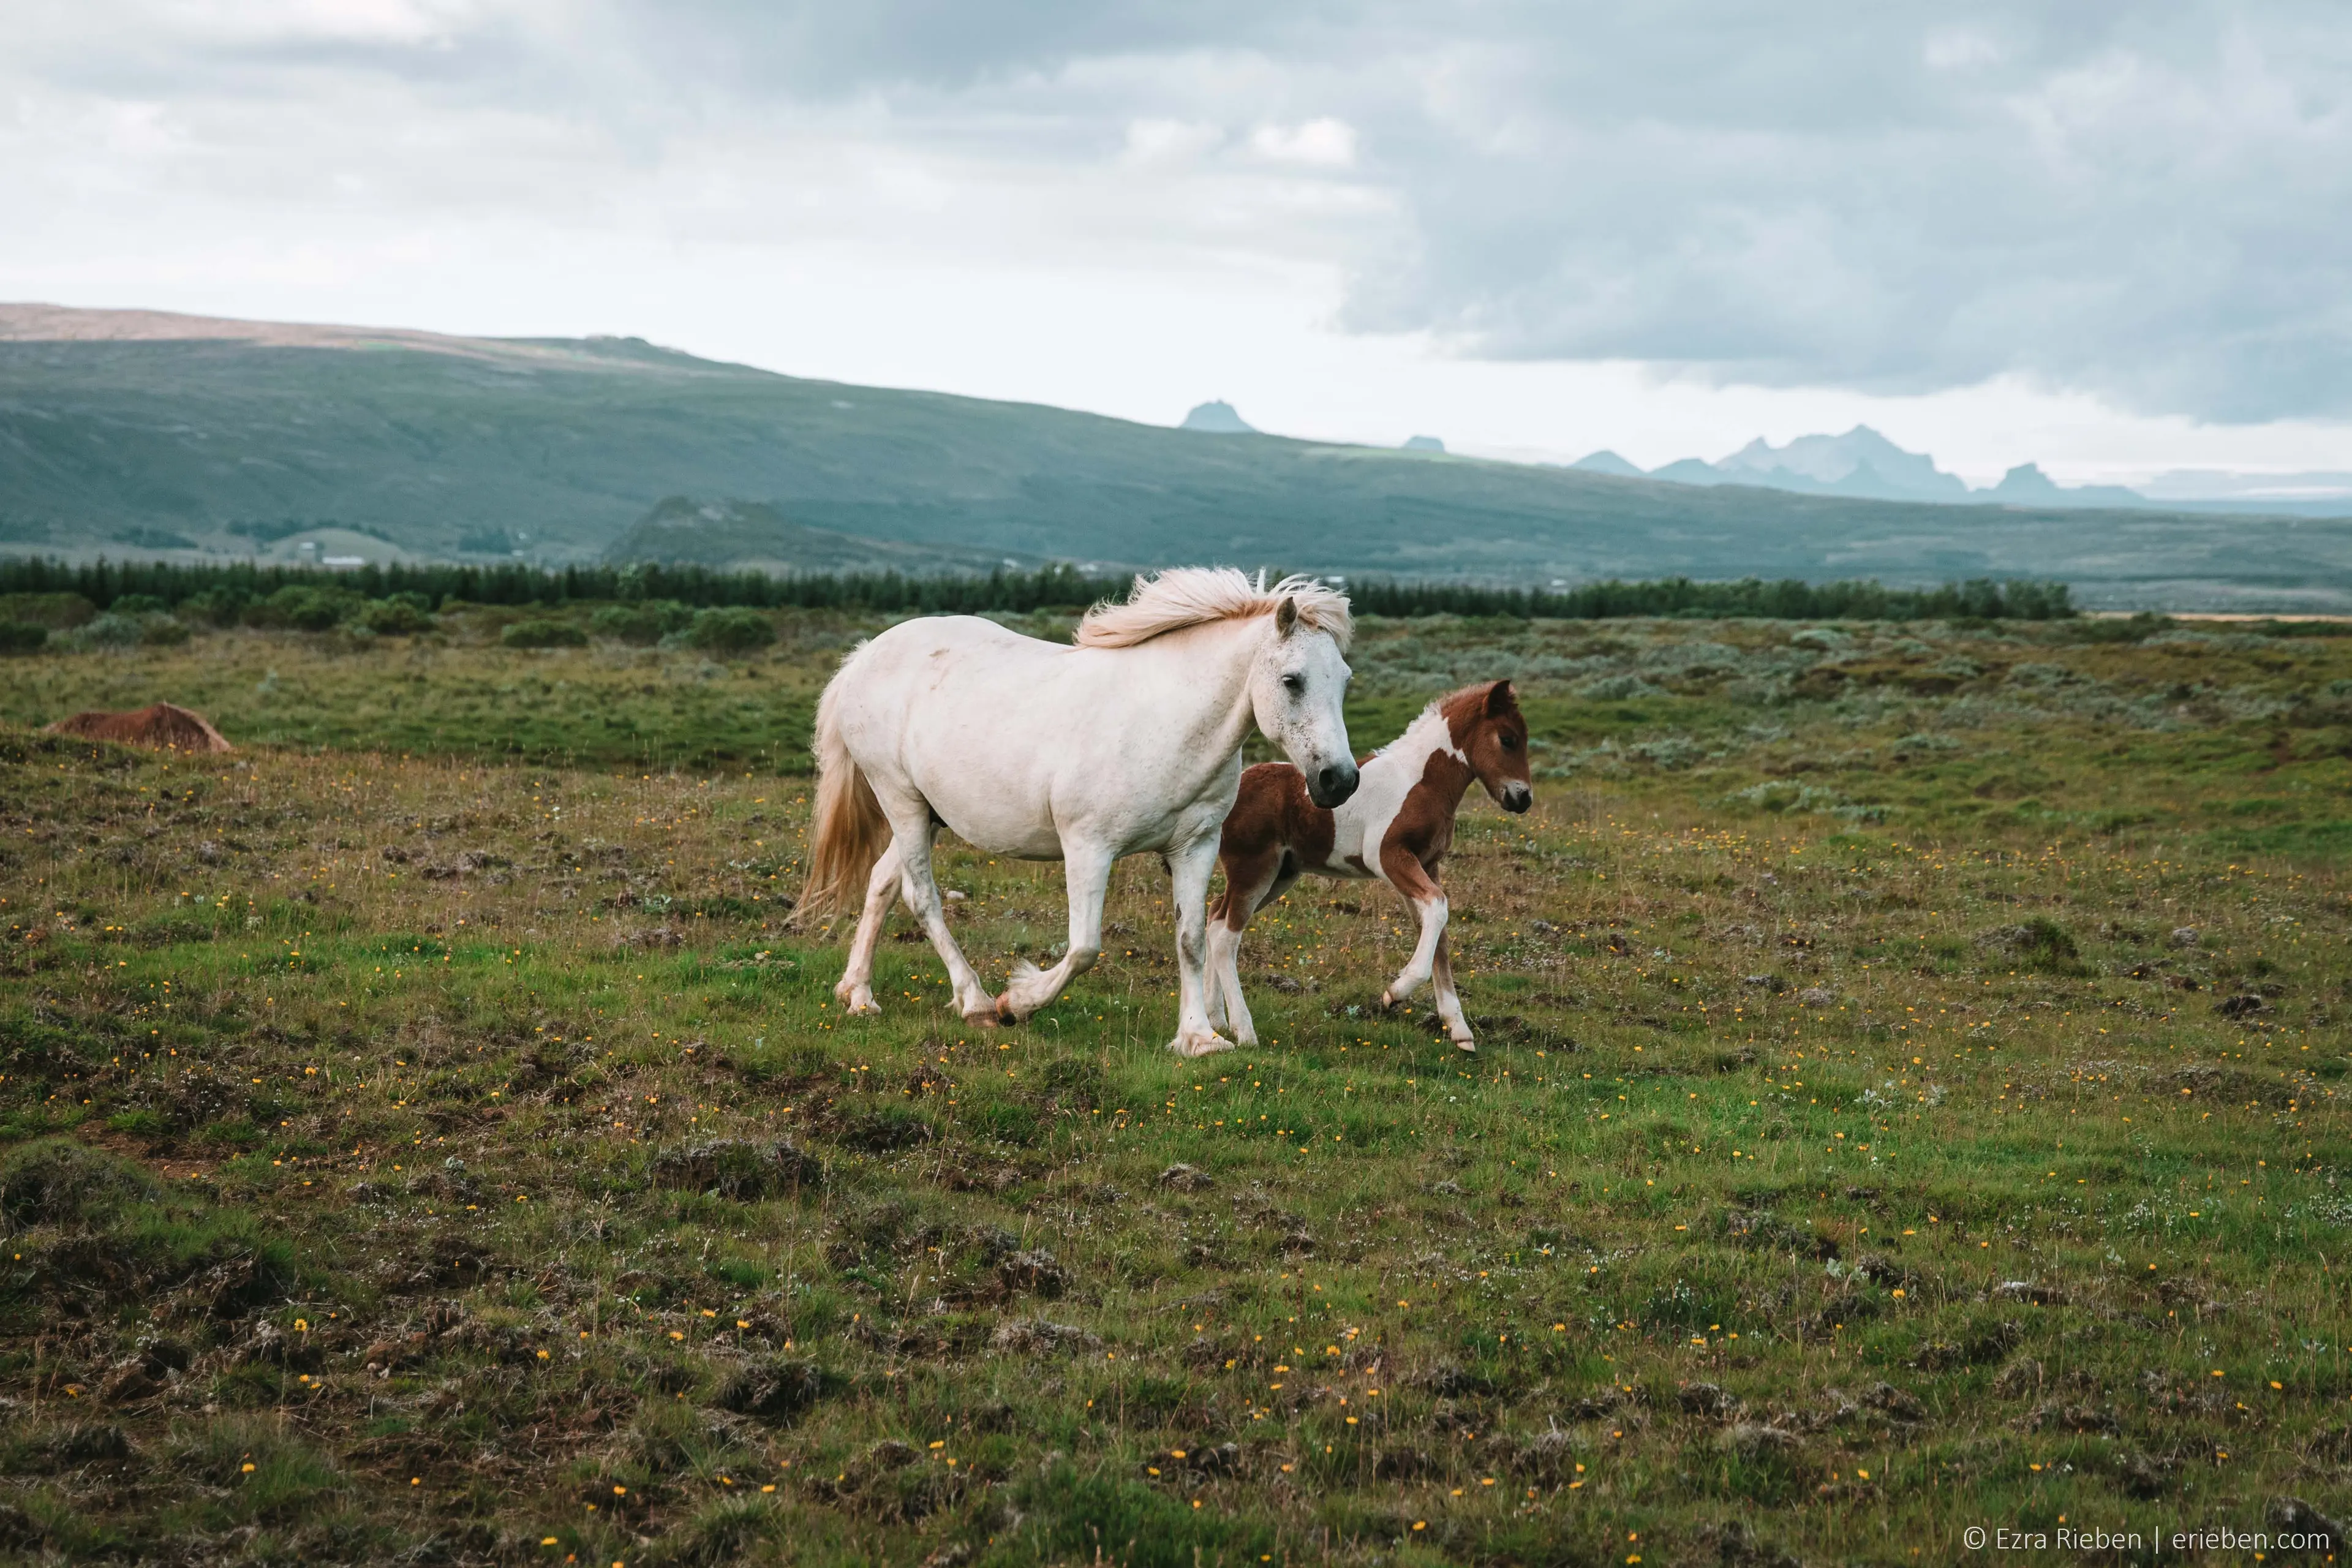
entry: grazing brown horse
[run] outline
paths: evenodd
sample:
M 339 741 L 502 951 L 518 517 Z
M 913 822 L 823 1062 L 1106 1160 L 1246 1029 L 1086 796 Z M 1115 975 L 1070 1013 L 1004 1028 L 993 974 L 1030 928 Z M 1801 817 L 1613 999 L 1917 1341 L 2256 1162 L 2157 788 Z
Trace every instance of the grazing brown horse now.
M 1211 913 L 1209 976 L 1213 1018 L 1229 1023 L 1237 1042 L 1255 1044 L 1254 1024 L 1242 994 L 1237 960 L 1243 933 L 1255 910 L 1280 895 L 1302 874 L 1383 880 L 1409 901 L 1419 918 L 1420 936 L 1413 953 L 1381 1000 L 1392 1007 L 1433 978 L 1439 1015 L 1460 1049 L 1475 1050 L 1475 1040 L 1454 985 L 1445 943 L 1448 904 L 1435 870 L 1451 846 L 1456 812 L 1470 784 L 1476 780 L 1507 812 L 1524 813 L 1533 804 L 1527 753 L 1528 728 L 1508 679 L 1462 689 L 1433 702 L 1399 738 L 1360 764 L 1358 792 L 1334 810 L 1313 805 L 1298 770 L 1286 763 L 1261 763 L 1244 773 L 1236 803 L 1224 822 L 1220 853 L 1227 887 Z

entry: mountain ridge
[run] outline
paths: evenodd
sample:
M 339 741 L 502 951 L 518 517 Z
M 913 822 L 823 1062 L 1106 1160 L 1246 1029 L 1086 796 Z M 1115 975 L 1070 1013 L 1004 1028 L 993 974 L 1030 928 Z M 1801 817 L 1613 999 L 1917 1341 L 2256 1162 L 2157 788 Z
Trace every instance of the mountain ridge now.
M 425 557 L 587 563 L 640 547 L 803 571 L 850 557 L 913 569 L 965 570 L 982 561 L 1065 561 L 1109 570 L 1208 560 L 1369 575 L 1550 584 L 1605 577 L 1876 577 L 1894 584 L 2008 576 L 2066 580 L 2091 604 L 2233 607 L 2257 597 L 2309 609 L 2352 603 L 2352 523 L 2021 505 L 1933 505 L 1794 492 L 1732 474 L 1706 488 L 1557 467 L 1256 435 L 1233 439 L 1033 405 L 808 379 L 704 359 L 628 338 L 489 339 L 159 317 L 68 321 L 0 310 L 0 551 L 220 559 L 333 527 Z M 670 499 L 722 511 L 691 525 L 654 516 Z
M 1701 487 L 1743 482 L 1801 493 L 1948 504 L 2031 504 L 2036 506 L 2334 516 L 2352 513 L 2352 473 L 2280 476 L 2286 480 L 2337 480 L 2336 492 L 2283 497 L 2263 493 L 2259 477 L 2178 471 L 2158 477 L 2157 484 L 2169 485 L 2176 493 L 2156 497 L 2128 487 L 2109 485 L 2059 486 L 2032 460 L 2014 466 L 1993 486 L 1971 489 L 1964 479 L 1937 468 L 1930 455 L 1908 452 L 1867 425 L 1858 424 L 1842 436 L 1801 435 L 1777 448 L 1760 436 L 1722 459 L 1680 458 L 1644 472 L 1612 450 L 1594 451 L 1570 468 Z M 2183 487 L 2200 478 L 2231 494 L 2183 493 Z

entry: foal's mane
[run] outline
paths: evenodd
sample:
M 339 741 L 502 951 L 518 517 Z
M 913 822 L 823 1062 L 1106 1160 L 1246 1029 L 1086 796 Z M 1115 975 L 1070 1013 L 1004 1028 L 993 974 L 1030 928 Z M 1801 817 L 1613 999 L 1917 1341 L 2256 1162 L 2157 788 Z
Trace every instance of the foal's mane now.
M 1378 755 L 1390 752 L 1425 724 L 1440 721 L 1447 727 L 1449 741 L 1455 739 L 1455 730 L 1472 728 L 1485 715 L 1491 690 L 1500 682 L 1482 680 L 1432 699 L 1406 728 L 1371 754 Z M 1506 696 L 1502 713 L 1520 712 L 1515 690 Z
M 1329 635 L 1344 656 L 1351 641 L 1353 623 L 1346 595 L 1307 576 L 1292 575 L 1267 588 L 1263 571 L 1255 579 L 1232 567 L 1176 567 L 1148 578 L 1139 574 L 1127 603 L 1096 605 L 1083 618 L 1074 638 L 1079 647 L 1128 647 L 1188 626 L 1275 613 L 1285 599 L 1295 600 L 1301 623 Z

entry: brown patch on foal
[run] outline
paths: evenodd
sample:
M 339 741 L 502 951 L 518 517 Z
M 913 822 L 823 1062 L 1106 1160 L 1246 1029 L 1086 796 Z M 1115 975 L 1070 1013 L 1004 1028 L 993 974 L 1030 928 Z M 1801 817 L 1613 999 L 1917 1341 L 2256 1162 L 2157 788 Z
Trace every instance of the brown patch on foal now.
M 1227 885 L 1210 914 L 1237 931 L 1245 927 L 1260 896 L 1282 876 L 1286 857 L 1295 856 L 1304 869 L 1327 865 L 1335 839 L 1333 812 L 1312 803 L 1302 773 L 1286 763 L 1256 764 L 1244 772 L 1234 805 L 1223 826 L 1220 851 Z

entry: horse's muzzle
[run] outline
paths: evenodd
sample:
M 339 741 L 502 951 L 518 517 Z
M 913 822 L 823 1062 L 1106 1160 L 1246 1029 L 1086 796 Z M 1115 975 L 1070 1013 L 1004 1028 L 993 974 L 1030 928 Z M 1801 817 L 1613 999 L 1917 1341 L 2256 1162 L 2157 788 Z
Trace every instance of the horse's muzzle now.
M 1506 811 L 1514 814 L 1524 814 L 1532 806 L 1532 792 L 1529 785 L 1514 781 L 1505 784 L 1498 802 Z
M 1343 804 L 1354 794 L 1360 781 L 1360 770 L 1351 763 L 1328 764 L 1319 769 L 1309 780 L 1308 793 L 1314 804 L 1326 809 L 1335 808 Z

